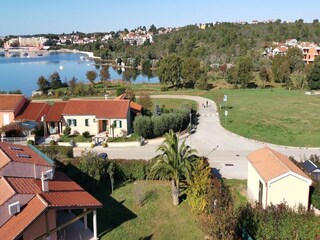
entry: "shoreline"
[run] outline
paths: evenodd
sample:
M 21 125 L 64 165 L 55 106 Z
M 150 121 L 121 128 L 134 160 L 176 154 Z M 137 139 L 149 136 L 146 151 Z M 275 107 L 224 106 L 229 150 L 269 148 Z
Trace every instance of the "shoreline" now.
M 60 49 L 58 50 L 49 50 L 52 51 L 56 52 L 69 53 L 76 53 L 80 54 L 79 53 L 87 55 L 89 58 L 93 59 L 97 59 L 101 60 L 101 58 L 99 57 L 94 56 L 93 52 L 80 51 L 75 49 L 72 50 L 68 49 Z

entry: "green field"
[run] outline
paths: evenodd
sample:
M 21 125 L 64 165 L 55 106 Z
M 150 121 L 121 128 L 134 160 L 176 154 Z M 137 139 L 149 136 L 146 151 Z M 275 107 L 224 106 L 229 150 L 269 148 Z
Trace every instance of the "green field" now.
M 136 184 L 130 183 L 115 190 L 111 197 L 107 197 L 103 203 L 104 208 L 98 212 L 98 218 L 100 238 L 104 240 L 109 239 L 183 239 L 188 240 L 199 239 L 203 239 L 203 234 L 199 227 L 197 220 L 197 216 L 193 214 L 185 201 L 181 203 L 178 207 L 174 207 L 172 203 L 170 185 L 168 182 L 148 181 L 143 181 Z M 142 206 L 138 206 L 135 201 L 135 188 L 137 188 L 137 184 L 141 184 L 140 189 L 145 192 L 146 196 Z
M 198 103 L 192 100 L 182 99 L 172 99 L 158 98 L 156 99 L 152 99 L 153 105 L 155 106 L 156 102 L 160 107 L 160 108 L 164 105 L 166 109 L 183 109 L 183 108 L 188 106 L 193 108 L 194 109 L 198 109 Z
M 319 119 L 320 113 L 320 96 L 310 96 L 306 95 L 301 91 L 290 91 L 278 88 L 276 89 L 257 89 L 251 90 L 247 89 L 235 90 L 223 90 L 223 93 L 228 95 L 228 99 L 227 103 L 228 113 L 227 121 L 225 121 L 224 108 L 220 113 L 221 123 L 227 129 L 240 135 L 250 138 L 276 144 L 293 146 L 310 147 L 320 147 L 320 123 Z M 203 96 L 213 99 L 216 92 L 207 92 Z

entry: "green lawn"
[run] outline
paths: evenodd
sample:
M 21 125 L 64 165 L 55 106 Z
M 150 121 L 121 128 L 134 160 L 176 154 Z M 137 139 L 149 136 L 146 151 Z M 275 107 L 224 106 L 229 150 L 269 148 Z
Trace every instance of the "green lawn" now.
M 198 106 L 197 102 L 193 101 L 194 100 L 180 99 L 170 99 L 160 98 L 158 99 L 152 99 L 153 105 L 158 104 L 161 109 L 163 105 L 164 105 L 166 109 L 181 109 L 184 107 L 190 107 L 194 109 L 195 109 L 199 108 L 196 106 Z
M 203 239 L 203 234 L 197 222 L 197 217 L 191 212 L 189 207 L 186 202 L 182 202 L 178 207 L 174 207 L 172 203 L 170 184 L 166 182 L 148 181 L 143 181 L 136 184 L 132 183 L 127 184 L 115 190 L 111 197 L 106 197 L 104 203 L 104 208 L 98 212 L 98 221 L 99 225 L 100 239 L 178 239 L 192 240 L 197 239 Z M 146 198 L 144 202 L 143 206 L 138 206 L 135 202 L 135 188 L 137 188 L 137 184 L 141 184 L 140 186 L 146 194 Z
M 87 138 L 82 135 L 78 135 L 74 136 L 70 135 L 70 136 L 63 135 L 60 137 L 60 141 L 63 142 L 69 142 L 73 139 L 76 142 L 91 142 L 92 140 L 92 136 L 91 136 Z
M 307 96 L 301 91 L 290 91 L 278 88 L 276 89 L 257 89 L 223 90 L 223 93 L 228 95 L 227 108 L 228 106 L 228 114 L 227 121 L 225 121 L 224 108 L 220 113 L 221 122 L 224 127 L 231 131 L 243 136 L 254 139 L 277 144 L 293 146 L 310 147 L 320 147 L 320 123 L 319 119 L 320 113 L 320 96 Z M 204 96 L 214 100 L 214 96 L 218 91 L 204 93 Z
M 229 179 L 223 179 L 223 183 L 224 182 L 226 186 L 228 186 L 231 192 L 234 202 L 234 207 L 237 208 L 244 204 L 246 204 L 248 201 L 246 197 L 247 191 L 247 180 Z

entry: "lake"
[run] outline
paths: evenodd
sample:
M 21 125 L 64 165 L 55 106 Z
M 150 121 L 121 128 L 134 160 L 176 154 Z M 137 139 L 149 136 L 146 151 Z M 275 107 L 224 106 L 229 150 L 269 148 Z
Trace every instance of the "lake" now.
M 0 52 L 0 91 L 11 91 L 20 89 L 25 96 L 31 96 L 32 91 L 38 89 L 37 82 L 40 75 L 47 77 L 54 72 L 58 72 L 63 82 L 68 81 L 74 76 L 81 82 L 88 83 L 85 73 L 90 70 L 100 71 L 95 68 L 94 61 L 88 59 L 86 55 L 77 53 L 44 53 L 41 57 L 41 54 L 23 53 L 18 52 L 16 53 Z M 159 81 L 158 77 L 152 77 L 148 78 L 146 75 L 138 74 L 135 80 L 130 81 L 134 83 L 158 83 Z M 123 79 L 122 70 L 109 67 L 109 71 L 111 80 L 116 80 Z M 97 83 L 99 81 L 99 77 L 96 80 Z

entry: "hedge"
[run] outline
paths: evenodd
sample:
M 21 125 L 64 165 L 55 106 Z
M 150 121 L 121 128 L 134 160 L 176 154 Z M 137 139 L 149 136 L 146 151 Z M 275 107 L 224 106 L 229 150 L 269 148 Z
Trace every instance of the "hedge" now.
M 59 157 L 66 158 L 73 158 L 73 151 L 72 147 L 68 146 L 61 146 L 55 145 L 51 145 L 49 146 L 36 146 L 39 150 L 51 158 L 55 158 Z

